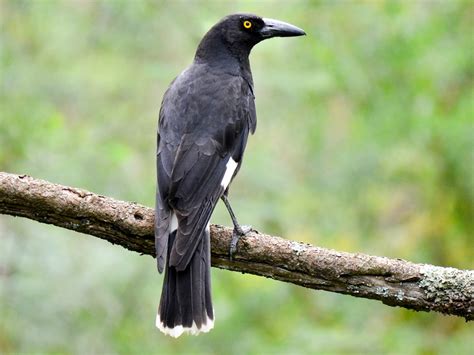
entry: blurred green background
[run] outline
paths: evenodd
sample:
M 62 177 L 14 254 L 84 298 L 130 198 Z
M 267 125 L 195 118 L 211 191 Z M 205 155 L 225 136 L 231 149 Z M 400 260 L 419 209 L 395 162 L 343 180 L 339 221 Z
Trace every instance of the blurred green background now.
M 231 199 L 240 221 L 264 232 L 333 249 L 407 259 L 416 262 L 472 269 L 474 265 L 474 130 L 473 85 L 474 7 L 472 1 L 114 1 L 1 1 L 0 6 L 1 29 L 0 40 L 0 170 L 79 187 L 120 199 L 153 206 L 155 186 L 155 132 L 161 98 L 170 81 L 192 61 L 196 46 L 205 31 L 222 17 L 231 12 L 252 12 L 292 23 L 308 31 L 305 38 L 269 40 L 257 46 L 251 54 L 259 122 L 256 135 L 250 139 L 242 169 L 232 188 Z M 91 237 L 22 219 L 0 216 L 0 353 L 112 353 L 283 354 L 328 353 L 472 354 L 474 326 L 458 318 L 391 308 L 376 302 L 306 289 L 257 277 L 213 269 L 213 288 L 217 325 L 210 334 L 173 340 L 153 328 L 163 278 L 156 271 L 154 260 Z M 221 204 L 213 216 L 213 223 L 232 224 Z

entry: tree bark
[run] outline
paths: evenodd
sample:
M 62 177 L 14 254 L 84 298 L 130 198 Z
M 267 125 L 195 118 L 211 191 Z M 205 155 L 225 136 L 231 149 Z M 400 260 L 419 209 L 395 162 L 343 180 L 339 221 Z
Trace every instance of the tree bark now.
M 219 268 L 258 275 L 306 287 L 382 301 L 385 305 L 402 307 L 419 311 L 433 311 L 463 317 L 468 321 L 474 318 L 474 271 L 412 263 L 404 260 L 329 250 L 260 233 L 254 230 L 239 241 L 237 251 L 231 261 L 228 252 L 232 233 L 232 229 L 217 225 L 211 225 L 212 266 Z M 155 256 L 153 228 L 154 210 L 135 203 L 120 201 L 80 189 L 51 183 L 26 176 L 0 172 L 0 213 L 27 218 L 98 237 L 136 252 Z

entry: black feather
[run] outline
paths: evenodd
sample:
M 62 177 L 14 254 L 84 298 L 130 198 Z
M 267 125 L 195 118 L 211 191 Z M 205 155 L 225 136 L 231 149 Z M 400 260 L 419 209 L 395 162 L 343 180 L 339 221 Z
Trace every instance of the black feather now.
M 165 327 L 169 328 L 173 328 L 180 325 L 184 327 L 191 328 L 195 324 L 198 329 L 205 325 L 208 320 L 214 320 L 211 295 L 210 272 L 210 256 L 209 239 L 207 233 L 207 238 L 202 238 L 191 259 L 186 268 L 182 271 L 177 271 L 175 267 L 166 267 L 161 298 L 158 312 L 161 320 Z M 172 246 L 175 242 L 176 232 L 170 233 L 168 252 L 171 252 Z

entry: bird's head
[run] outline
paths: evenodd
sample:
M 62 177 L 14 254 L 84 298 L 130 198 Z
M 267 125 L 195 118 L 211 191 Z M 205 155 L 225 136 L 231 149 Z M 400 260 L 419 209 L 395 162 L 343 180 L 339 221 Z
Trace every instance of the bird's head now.
M 263 40 L 274 37 L 288 37 L 305 35 L 305 32 L 301 29 L 293 25 L 280 21 L 266 18 L 262 18 L 256 15 L 250 14 L 233 14 L 224 18 L 211 29 L 211 31 L 217 31 L 222 33 L 228 42 L 233 43 L 238 42 L 247 43 L 252 46 Z
M 198 48 L 198 52 L 212 52 L 216 51 L 223 46 L 235 51 L 248 55 L 253 46 L 262 41 L 274 37 L 286 37 L 301 36 L 307 34 L 301 29 L 288 23 L 272 19 L 262 18 L 255 14 L 234 14 L 227 16 L 220 21 L 209 30 L 202 40 Z

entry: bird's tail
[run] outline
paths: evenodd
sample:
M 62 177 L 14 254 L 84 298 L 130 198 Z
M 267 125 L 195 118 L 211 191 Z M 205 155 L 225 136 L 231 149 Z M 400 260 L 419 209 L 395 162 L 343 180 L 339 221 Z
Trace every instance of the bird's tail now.
M 187 267 L 182 271 L 177 271 L 174 266 L 169 266 L 169 257 L 176 235 L 176 230 L 170 234 L 168 244 L 168 254 L 161 298 L 156 319 L 156 327 L 164 333 L 173 337 L 178 337 L 184 333 L 189 333 L 195 335 L 201 332 L 207 332 L 214 327 L 214 317 L 211 296 L 210 267 L 210 245 L 209 230 L 204 231 L 209 235 L 203 237 L 198 246 Z

